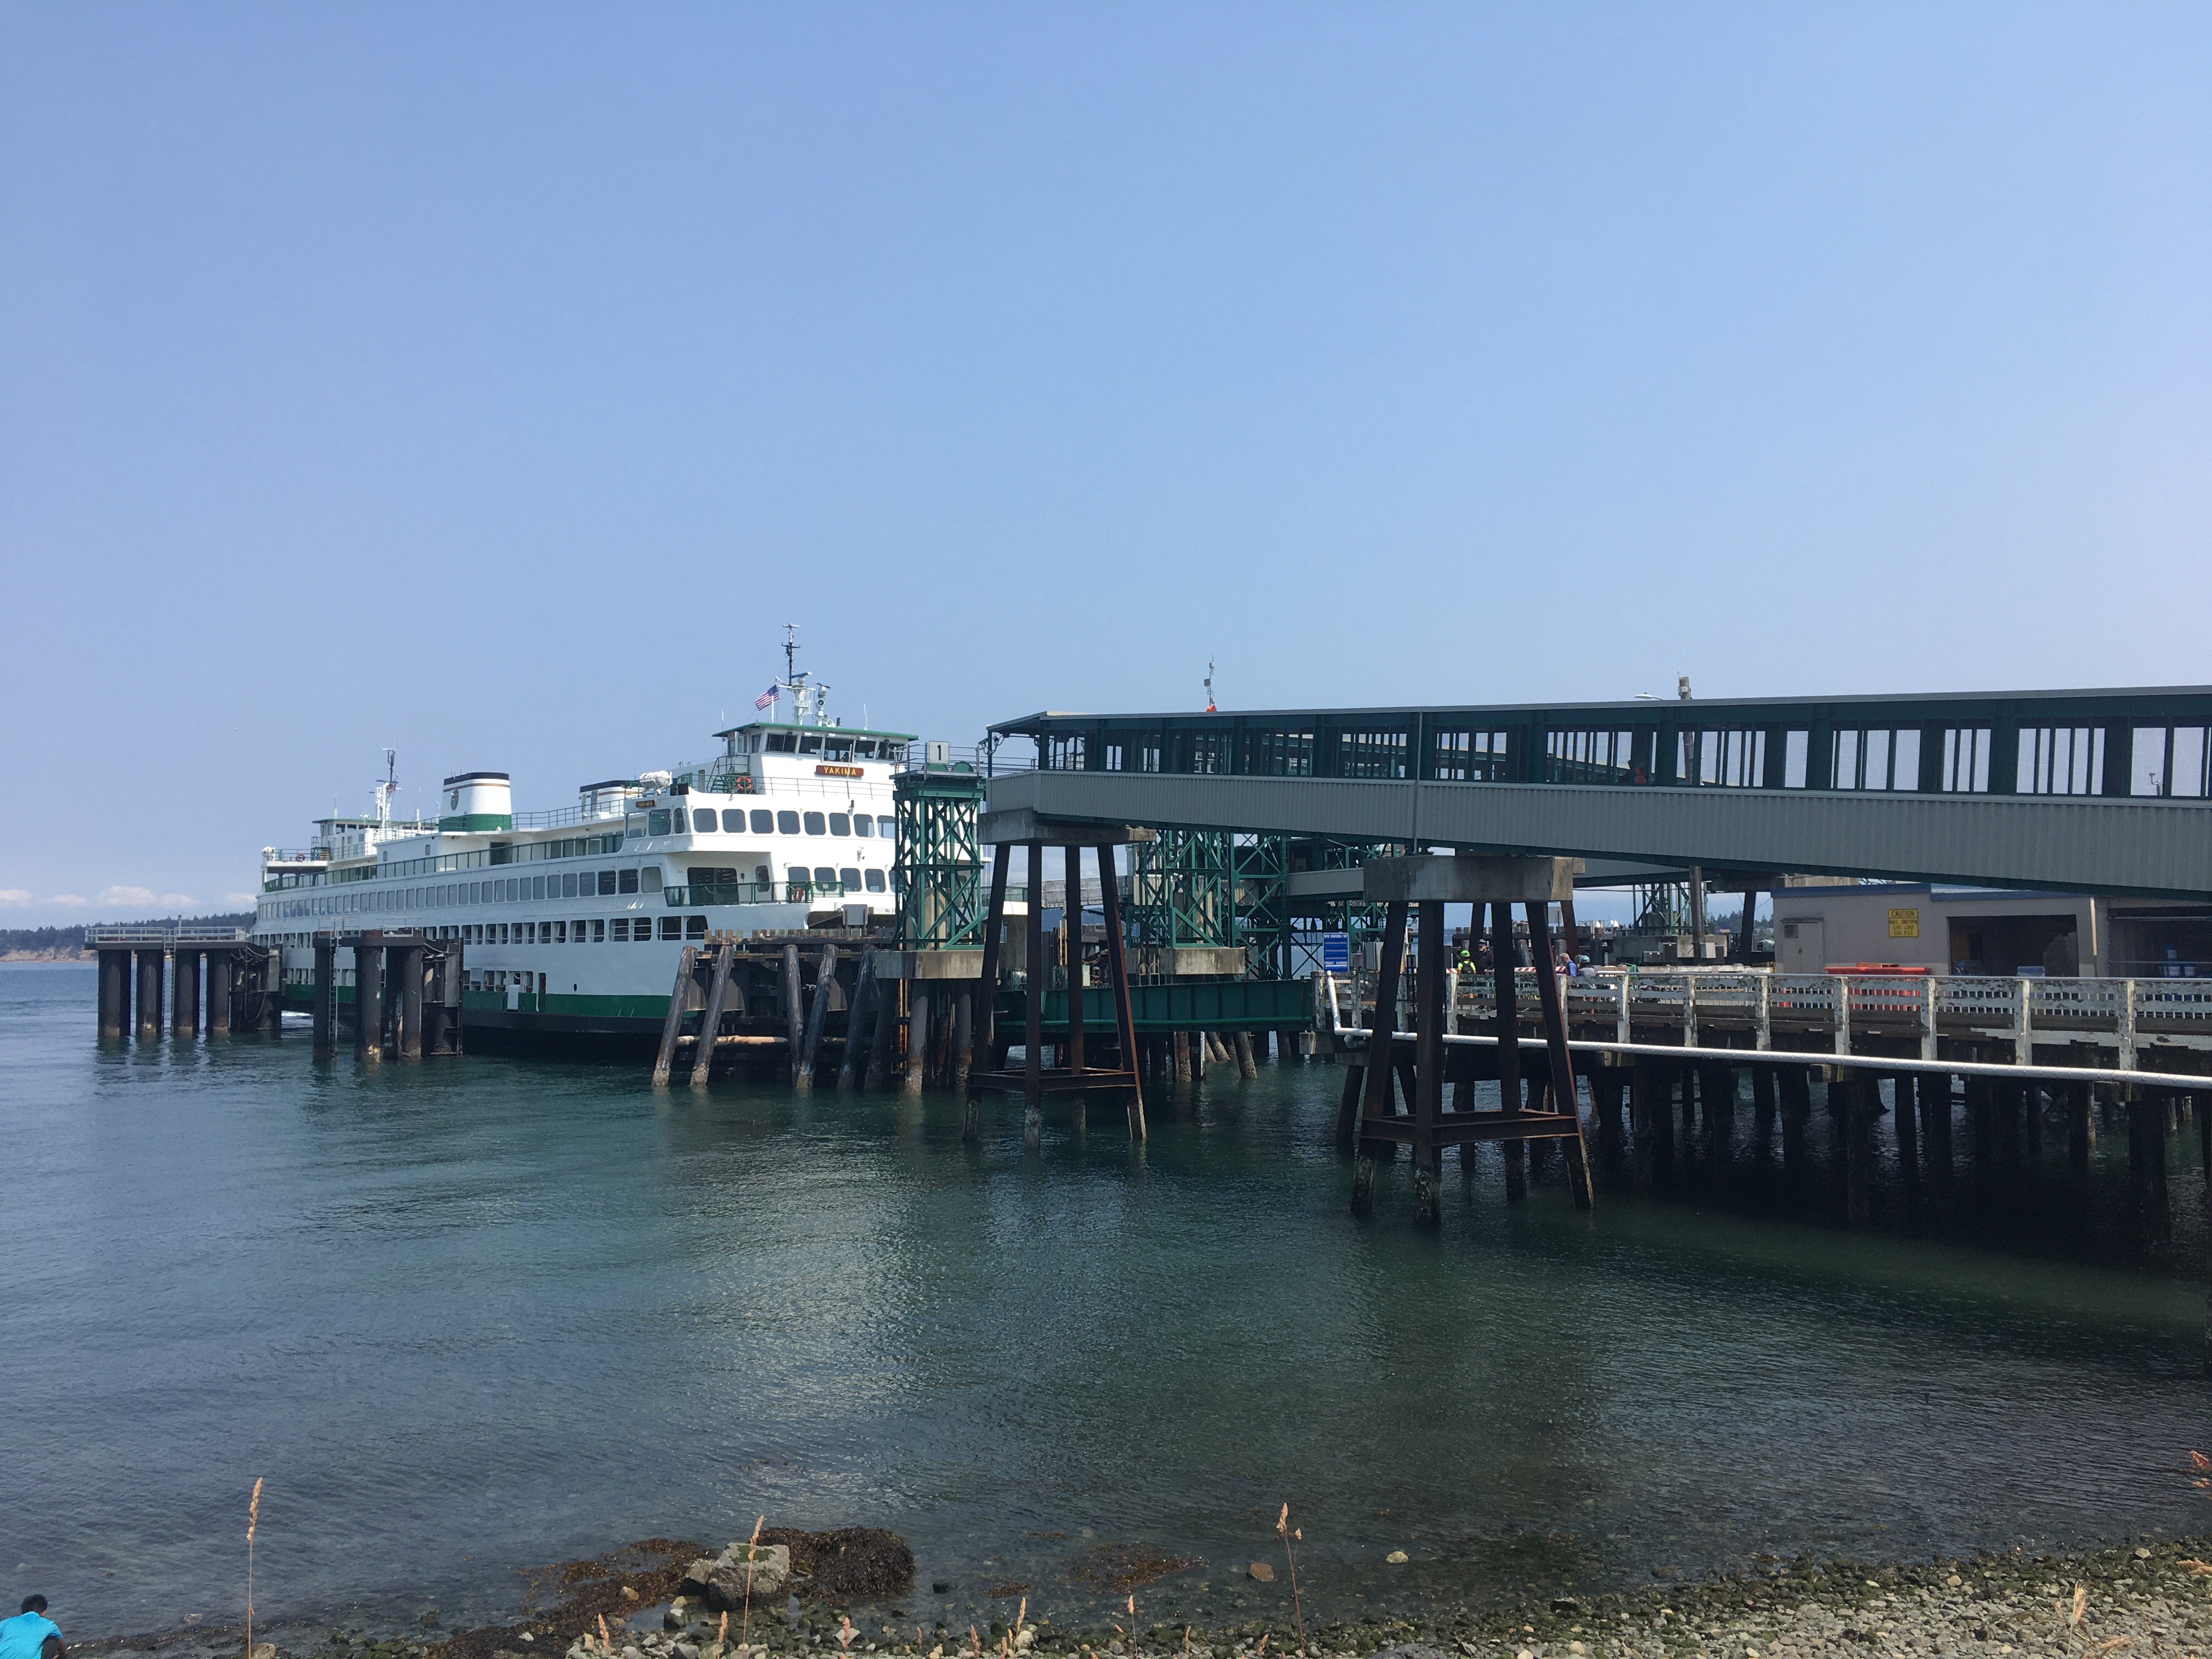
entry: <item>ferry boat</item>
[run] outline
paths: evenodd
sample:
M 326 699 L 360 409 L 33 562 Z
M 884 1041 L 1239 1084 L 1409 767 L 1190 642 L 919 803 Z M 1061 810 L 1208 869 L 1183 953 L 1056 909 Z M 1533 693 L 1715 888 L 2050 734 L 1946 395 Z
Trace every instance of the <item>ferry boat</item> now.
M 390 809 L 398 787 L 390 762 L 369 816 L 318 818 L 311 847 L 263 850 L 264 878 L 252 938 L 281 954 L 286 1010 L 309 1008 L 317 939 L 385 928 L 460 942 L 471 1032 L 642 1037 L 659 1034 L 682 951 L 718 933 L 747 936 L 823 928 L 888 932 L 896 909 L 894 780 L 917 743 L 914 733 L 845 726 L 826 711 L 829 687 L 796 669 L 787 629 L 787 671 L 759 702 L 791 705 L 790 719 L 763 718 L 714 733 L 724 746 L 711 759 L 580 786 L 574 807 L 526 815 L 513 811 L 510 774 L 478 769 L 444 778 L 437 817 L 398 818 Z M 337 996 L 349 1005 L 353 962 L 339 952 Z

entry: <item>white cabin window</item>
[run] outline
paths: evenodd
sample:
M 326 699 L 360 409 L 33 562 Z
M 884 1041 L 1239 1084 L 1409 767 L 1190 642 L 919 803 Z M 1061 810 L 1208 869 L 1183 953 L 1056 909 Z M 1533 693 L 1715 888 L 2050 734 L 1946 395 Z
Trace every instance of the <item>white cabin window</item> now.
M 778 833 L 794 836 L 800 833 L 799 813 L 794 811 L 782 811 L 776 813 L 776 827 Z
M 865 872 L 865 884 L 867 891 L 878 893 L 884 891 L 886 884 L 884 872 L 880 869 L 870 868 Z
M 860 837 L 866 838 L 872 837 L 876 832 L 872 817 L 865 813 L 853 817 L 853 831 Z
M 878 832 L 883 837 L 890 838 L 895 836 L 895 818 L 888 815 L 879 815 L 877 819 Z
M 850 815 L 841 813 L 829 814 L 830 835 L 840 838 L 848 838 L 852 834 L 852 820 Z
M 750 830 L 753 834 L 764 835 L 775 833 L 775 813 L 768 809 L 755 809 L 750 814 Z
M 805 833 L 811 836 L 823 836 L 826 832 L 825 815 L 819 812 L 806 812 L 803 817 Z

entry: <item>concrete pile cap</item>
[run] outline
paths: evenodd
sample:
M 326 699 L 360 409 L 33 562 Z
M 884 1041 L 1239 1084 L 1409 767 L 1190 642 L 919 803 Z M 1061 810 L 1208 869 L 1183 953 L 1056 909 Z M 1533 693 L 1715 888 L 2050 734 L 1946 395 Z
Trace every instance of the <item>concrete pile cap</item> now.
M 978 817 L 978 841 L 984 844 L 1000 845 L 1035 842 L 1048 845 L 1094 847 L 1152 842 L 1158 831 L 1145 826 L 1100 823 L 1042 817 L 1034 809 L 1025 807 L 982 811 Z
M 1370 860 L 1362 866 L 1364 899 L 1370 902 L 1396 901 L 1486 903 L 1545 902 L 1573 899 L 1573 878 L 1584 868 L 1582 860 L 1564 858 L 1462 854 L 1455 856 L 1428 854 Z

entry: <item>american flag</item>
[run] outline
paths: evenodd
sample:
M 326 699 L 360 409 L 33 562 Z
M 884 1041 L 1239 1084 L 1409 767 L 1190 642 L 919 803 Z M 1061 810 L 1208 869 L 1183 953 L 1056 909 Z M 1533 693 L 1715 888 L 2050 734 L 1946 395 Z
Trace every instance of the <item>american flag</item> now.
M 780 696 L 781 686 L 772 684 L 769 688 L 756 699 L 755 705 L 757 711 L 766 709 L 776 702 Z

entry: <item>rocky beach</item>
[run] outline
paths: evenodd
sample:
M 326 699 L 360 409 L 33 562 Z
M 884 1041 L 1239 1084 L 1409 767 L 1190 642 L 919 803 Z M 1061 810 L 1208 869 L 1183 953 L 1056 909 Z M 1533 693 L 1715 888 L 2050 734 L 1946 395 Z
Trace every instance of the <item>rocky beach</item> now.
M 1906 1563 L 1760 1561 L 1744 1573 L 1614 1593 L 1395 1615 L 1385 1605 L 1354 1620 L 1301 1620 L 1285 1561 L 1260 1559 L 1279 1606 L 1218 1627 L 1156 1622 L 1145 1617 L 1145 1586 L 1129 1589 L 1116 1617 L 1054 1620 L 1044 1595 L 1008 1601 L 997 1618 L 958 1625 L 938 1615 L 928 1582 L 881 1597 L 807 1595 L 814 1575 L 789 1572 L 790 1547 L 762 1547 L 755 1599 L 730 1607 L 718 1589 L 684 1577 L 693 1548 L 659 1539 L 539 1575 L 550 1598 L 538 1616 L 466 1632 L 315 1629 L 293 1621 L 254 1646 L 254 1659 L 811 1659 L 811 1656 L 894 1655 L 913 1659 L 1254 1659 L 1301 1652 L 1316 1659 L 1855 1659 L 1877 1656 L 2047 1656 L 2051 1659 L 2197 1659 L 2212 1638 L 2212 1534 L 2042 1555 L 2019 1552 Z M 194 1626 L 167 1633 L 77 1642 L 78 1659 L 212 1659 L 240 1652 L 242 1629 Z

